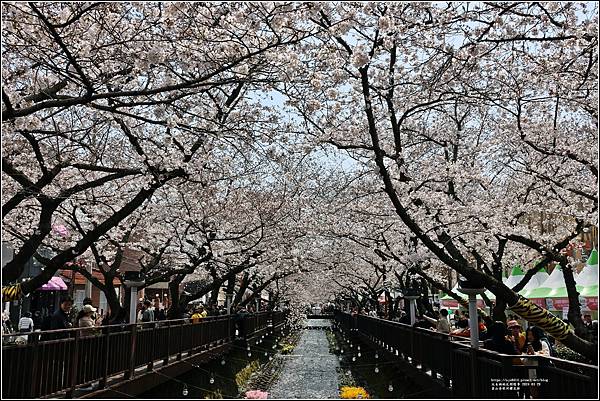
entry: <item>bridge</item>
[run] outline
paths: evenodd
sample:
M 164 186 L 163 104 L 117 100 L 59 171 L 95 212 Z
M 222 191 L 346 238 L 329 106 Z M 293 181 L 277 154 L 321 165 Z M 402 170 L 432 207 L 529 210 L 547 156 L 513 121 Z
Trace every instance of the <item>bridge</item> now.
M 357 338 L 394 357 L 405 374 L 430 391 L 431 397 L 450 398 L 516 398 L 517 394 L 514 390 L 504 390 L 511 379 L 516 380 L 529 377 L 527 369 L 535 369 L 542 398 L 598 398 L 598 367 L 551 357 L 531 356 L 522 357 L 538 359 L 538 366 L 526 366 L 520 363 L 520 357 L 502 354 L 487 350 L 471 348 L 467 342 L 446 334 L 378 318 L 361 315 L 354 316 L 338 311 L 335 315 L 336 326 L 346 335 Z
M 285 322 L 285 312 L 261 312 L 238 319 L 233 315 L 203 318 L 197 323 L 184 319 L 98 327 L 94 335 L 88 336 L 84 329 L 55 330 L 42 333 L 36 332 L 29 334 L 28 344 L 3 346 L 2 355 L 2 398 L 80 398 L 92 397 L 96 398 L 134 396 L 166 381 L 165 377 L 174 377 L 185 373 L 195 364 L 201 363 L 227 353 L 236 340 L 247 341 L 279 330 Z M 94 385 L 93 391 L 84 392 L 80 389 Z M 49 335 L 55 339 L 43 341 Z

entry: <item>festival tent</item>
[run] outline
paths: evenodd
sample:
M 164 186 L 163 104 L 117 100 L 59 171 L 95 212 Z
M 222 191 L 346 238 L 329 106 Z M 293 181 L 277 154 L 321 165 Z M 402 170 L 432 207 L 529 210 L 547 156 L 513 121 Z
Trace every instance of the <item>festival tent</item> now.
M 598 311 L 598 254 L 596 249 L 594 248 L 590 254 L 585 266 L 578 276 L 576 280 L 578 287 L 581 287 L 580 294 L 580 301 L 583 311 Z
M 597 252 L 594 248 L 580 275 L 576 276 L 576 288 L 580 295 L 580 302 L 584 309 L 597 309 L 598 283 L 598 275 Z M 562 310 L 568 309 L 569 304 L 568 297 L 568 293 L 563 276 L 562 280 L 554 285 L 552 290 L 547 294 L 547 305 L 549 309 Z
M 598 254 L 596 249 L 593 249 L 584 267 L 576 279 L 577 288 L 581 296 L 588 297 L 598 297 L 598 281 L 599 277 L 598 272 Z
M 545 268 L 543 268 L 536 273 L 523 288 L 519 293 L 519 294 L 524 296 L 530 291 L 541 286 L 548 278 L 549 276 Z
M 444 294 L 444 296 L 440 297 L 440 302 L 441 306 L 452 309 L 459 309 L 458 301 L 453 298 L 447 294 Z M 467 295 L 461 293 L 458 289 L 458 283 L 450 290 L 455 293 L 461 295 L 465 300 L 469 299 Z M 481 295 L 477 295 L 477 304 L 480 309 L 486 307 L 485 303 Z M 495 295 L 488 290 L 485 291 L 486 296 L 491 300 L 495 300 Z M 506 283 L 507 279 L 506 276 L 502 278 L 503 283 Z
M 548 297 L 552 290 L 559 288 L 564 286 L 564 280 L 561 268 L 557 265 L 547 279 L 537 287 L 523 294 L 522 295 L 530 299 L 535 299 L 544 298 Z

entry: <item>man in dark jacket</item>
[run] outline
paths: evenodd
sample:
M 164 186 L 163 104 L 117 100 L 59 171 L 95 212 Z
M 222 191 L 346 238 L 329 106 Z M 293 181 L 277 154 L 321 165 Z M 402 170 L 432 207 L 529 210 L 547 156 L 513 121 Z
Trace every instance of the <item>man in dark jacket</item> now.
M 509 334 L 504 323 L 500 321 L 495 321 L 489 329 L 488 332 L 489 333 L 488 338 L 484 342 L 484 348 L 493 351 L 504 354 L 513 355 L 519 355 L 520 353 L 516 348 L 514 341 L 509 341 Z
M 70 320 L 69 314 L 73 304 L 72 298 L 67 296 L 61 299 L 60 306 L 57 310 L 52 316 L 50 322 L 50 330 L 55 330 L 72 328 L 73 326 Z M 69 337 L 69 333 L 65 332 L 59 332 L 61 333 L 56 333 L 52 336 L 54 339 L 67 338 Z

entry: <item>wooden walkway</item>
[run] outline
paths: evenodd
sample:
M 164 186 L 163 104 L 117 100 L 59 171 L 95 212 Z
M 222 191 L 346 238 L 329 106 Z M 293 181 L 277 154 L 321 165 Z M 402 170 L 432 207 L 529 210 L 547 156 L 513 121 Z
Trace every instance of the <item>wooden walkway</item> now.
M 248 339 L 261 335 L 269 329 L 277 329 L 286 320 L 282 312 L 262 312 L 239 319 L 232 315 L 206 318 L 195 324 L 183 319 L 139 324 L 104 326 L 93 335 L 85 336 L 84 329 L 55 330 L 51 332 L 30 334 L 28 344 L 3 346 L 2 355 L 2 398 L 117 397 L 134 396 L 162 383 L 160 377 L 172 377 L 185 373 L 192 365 L 204 362 L 228 352 L 236 338 L 236 333 Z M 49 336 L 55 339 L 41 341 Z M 91 387 L 93 391 L 82 391 Z
M 466 341 L 459 341 L 448 335 L 387 320 L 361 315 L 355 316 L 337 311 L 335 315 L 336 327 L 348 335 L 369 343 L 394 357 L 404 372 L 422 386 L 429 389 L 429 396 L 436 398 L 518 398 L 518 391 L 506 389 L 511 381 L 521 383 L 527 382 L 530 368 L 536 371 L 541 398 L 598 399 L 598 367 L 551 357 L 530 356 L 526 357 L 538 360 L 538 366 L 526 366 L 519 363 L 520 359 L 514 356 L 501 354 L 483 349 L 472 349 Z

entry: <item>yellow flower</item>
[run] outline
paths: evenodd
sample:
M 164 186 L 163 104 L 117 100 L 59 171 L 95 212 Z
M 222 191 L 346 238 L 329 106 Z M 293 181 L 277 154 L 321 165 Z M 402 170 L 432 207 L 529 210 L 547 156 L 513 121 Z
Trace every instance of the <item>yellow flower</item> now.
M 343 399 L 365 399 L 369 398 L 369 396 L 365 389 L 361 387 L 353 387 L 345 386 L 341 388 L 341 393 L 340 397 Z

